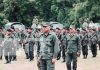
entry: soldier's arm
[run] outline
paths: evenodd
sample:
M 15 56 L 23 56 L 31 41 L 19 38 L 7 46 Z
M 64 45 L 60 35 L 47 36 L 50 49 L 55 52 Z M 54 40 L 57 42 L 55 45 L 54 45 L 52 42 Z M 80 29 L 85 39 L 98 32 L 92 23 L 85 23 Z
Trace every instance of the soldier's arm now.
M 99 40 L 99 35 L 97 34 L 96 33 L 97 37 L 97 44 Z
M 53 41 L 53 46 L 54 48 L 53 51 L 54 49 L 53 54 L 53 58 L 56 58 L 59 51 L 59 42 L 57 41 L 59 41 L 56 35 L 53 35 L 53 39 L 52 37 Z
M 81 43 L 79 37 L 77 37 L 77 52 L 81 52 Z

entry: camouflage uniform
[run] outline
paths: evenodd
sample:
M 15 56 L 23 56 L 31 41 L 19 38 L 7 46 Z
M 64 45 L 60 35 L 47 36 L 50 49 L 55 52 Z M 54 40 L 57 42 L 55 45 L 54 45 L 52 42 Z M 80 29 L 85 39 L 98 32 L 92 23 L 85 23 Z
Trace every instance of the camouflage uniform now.
M 25 42 L 25 49 L 24 47 L 26 56 L 27 60 L 29 57 L 30 61 L 33 60 L 34 56 L 34 48 L 35 40 L 34 42 L 35 38 L 34 40 L 34 34 L 32 33 L 27 33 L 27 34 L 24 44 Z
M 48 33 L 47 37 L 45 34 L 41 34 L 39 42 L 38 50 L 37 50 L 39 61 L 40 59 L 40 70 L 55 70 L 55 65 L 52 63 L 52 59 L 55 58 L 56 58 L 58 51 L 58 45 L 57 41 L 58 43 L 57 39 L 58 40 L 56 36 L 57 35 L 51 34 L 53 33 Z
M 82 37 L 81 43 L 82 47 L 82 52 L 85 60 L 86 57 L 87 59 L 88 51 L 88 46 L 89 40 L 88 33 L 85 32 Z
M 77 56 L 80 52 L 80 47 L 81 49 L 80 42 L 79 38 L 77 34 L 74 34 L 72 37 L 69 33 L 66 37 L 66 42 L 67 46 L 65 47 L 66 57 L 66 61 L 67 69 L 70 70 L 71 70 L 71 63 L 73 60 L 73 70 L 77 70 Z
M 14 48 L 13 36 L 11 35 L 7 35 L 9 36 L 5 36 L 4 41 L 4 54 L 6 61 L 6 63 L 10 63 L 12 59 L 12 54 L 13 56 L 12 51 L 13 46 Z
M 66 35 L 68 35 L 63 33 L 61 37 L 61 46 L 62 54 L 63 62 L 65 62 L 65 56 L 66 58 L 65 53 L 66 41 Z
M 62 50 L 61 45 L 61 33 L 57 34 L 56 34 L 59 41 L 59 46 L 60 50 L 57 56 L 57 60 L 59 60 L 61 56 L 61 48 Z
M 90 37 L 91 49 L 93 57 L 96 57 L 97 53 L 97 46 L 96 46 L 98 42 L 98 35 L 96 33 L 92 33 L 91 37 Z
M 12 54 L 12 59 L 13 61 L 18 59 L 17 58 L 16 52 L 20 47 L 20 46 L 19 42 L 21 37 L 21 33 L 17 32 L 15 33 L 14 31 L 13 35 L 14 39 L 14 44 L 15 44 L 12 51 L 13 56 Z

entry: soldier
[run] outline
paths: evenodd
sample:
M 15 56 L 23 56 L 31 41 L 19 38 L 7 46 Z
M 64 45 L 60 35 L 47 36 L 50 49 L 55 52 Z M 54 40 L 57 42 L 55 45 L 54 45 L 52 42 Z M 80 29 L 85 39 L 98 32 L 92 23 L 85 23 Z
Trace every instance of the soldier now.
M 39 45 L 37 53 L 38 53 L 38 63 L 40 63 L 40 70 L 55 70 L 55 63 L 58 51 L 58 44 L 57 40 L 58 40 L 55 34 L 53 32 L 53 35 L 50 31 L 50 29 L 48 25 L 48 24 L 43 24 L 43 34 L 41 34 L 39 42 Z
M 97 53 L 97 46 L 96 46 L 98 42 L 98 36 L 95 29 L 92 29 L 92 34 L 90 38 L 91 48 L 92 53 L 93 57 L 96 57 Z
M 2 41 L 2 44 L 4 48 L 4 55 L 6 60 L 6 64 L 9 63 L 11 63 L 12 55 L 12 47 L 14 47 L 13 38 L 12 34 L 12 30 L 8 29 L 7 30 L 3 43 Z
M 19 44 L 21 45 L 21 48 L 22 46 L 24 50 L 25 47 L 24 40 L 26 37 L 26 30 L 24 31 L 25 30 L 21 30 L 20 34 L 21 32 L 21 36 Z
M 0 44 L 1 44 L 4 38 L 4 36 L 3 31 L 1 26 L 0 29 Z M 2 60 L 3 52 L 3 48 L 4 47 L 0 46 L 0 60 Z
M 65 62 L 65 50 L 66 44 L 64 43 L 66 43 L 65 39 L 66 41 L 66 35 L 68 34 L 68 30 L 70 30 L 66 27 L 64 27 L 62 31 L 61 40 L 61 46 L 62 54 L 63 62 Z
M 32 28 L 28 28 L 27 31 L 28 32 L 24 43 L 25 45 L 25 51 L 27 59 L 30 59 L 31 62 L 34 58 L 34 48 L 35 40 L 34 42 L 35 38 L 34 40 L 34 35 L 32 31 Z
M 73 70 L 77 70 L 77 57 L 80 56 L 80 49 L 81 49 L 80 45 L 80 41 L 78 36 L 75 32 L 75 29 L 71 27 L 70 28 L 70 32 L 69 33 L 66 37 L 66 44 L 67 44 L 65 48 L 66 58 L 67 69 L 70 70 L 71 70 L 71 61 L 73 64 Z
M 61 56 L 61 30 L 58 26 L 55 31 L 56 34 L 59 41 L 59 46 L 60 50 L 57 56 L 57 60 L 59 60 Z
M 83 34 L 81 42 L 82 48 L 82 52 L 84 57 L 82 58 L 86 59 L 88 54 L 88 47 L 89 39 L 88 34 L 86 30 L 83 30 L 82 33 Z
M 17 57 L 16 52 L 19 48 L 20 46 L 19 41 L 20 43 L 21 34 L 19 29 L 17 27 L 13 33 L 14 38 L 14 42 L 15 46 L 14 45 L 13 50 L 12 55 L 13 53 L 12 58 L 12 60 L 15 61 L 17 60 Z

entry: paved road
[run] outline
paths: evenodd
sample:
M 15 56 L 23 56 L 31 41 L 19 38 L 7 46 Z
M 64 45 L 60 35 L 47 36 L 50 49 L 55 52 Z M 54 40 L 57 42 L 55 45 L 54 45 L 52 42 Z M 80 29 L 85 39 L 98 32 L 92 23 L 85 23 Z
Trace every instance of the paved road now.
M 36 59 L 33 60 L 35 61 L 30 62 L 30 61 L 25 59 L 25 57 L 24 53 L 22 49 L 21 49 L 17 52 L 18 60 L 16 61 L 14 61 L 10 64 L 4 64 L 5 62 L 4 57 L 2 61 L 0 61 L 0 70 L 38 70 L 36 64 Z M 78 63 L 78 70 L 100 70 L 100 50 L 98 50 L 98 56 L 95 58 L 93 58 L 91 53 L 89 50 L 89 54 L 88 59 L 83 59 L 81 55 L 80 59 L 79 57 L 78 60 L 79 58 Z M 66 63 L 62 63 L 61 61 L 57 61 L 56 64 L 56 70 L 67 70 L 66 67 Z

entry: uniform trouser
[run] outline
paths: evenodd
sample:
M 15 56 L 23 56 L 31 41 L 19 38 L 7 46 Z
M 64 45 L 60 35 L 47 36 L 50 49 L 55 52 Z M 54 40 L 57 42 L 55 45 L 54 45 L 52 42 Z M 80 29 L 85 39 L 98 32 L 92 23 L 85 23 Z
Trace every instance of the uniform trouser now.
M 12 56 L 12 50 L 8 51 L 4 50 L 4 53 L 5 59 L 7 62 L 11 62 Z
M 16 56 L 17 58 L 16 53 L 17 50 L 15 49 L 18 49 L 14 47 L 12 51 L 12 59 L 15 60 L 16 60 Z
M 60 46 L 60 50 L 57 56 L 57 59 L 60 59 L 61 55 L 61 48 Z
M 62 56 L 65 61 L 65 49 L 63 45 L 62 47 Z
M 73 63 L 73 70 L 76 70 L 77 68 L 77 53 L 73 53 L 75 52 L 71 53 L 67 53 L 66 58 L 66 65 L 68 70 L 72 70 L 71 67 L 71 63 Z
M 25 45 L 24 47 L 25 55 L 26 53 L 26 58 L 29 58 L 29 46 Z
M 4 48 L 0 47 L 0 57 L 2 60 L 3 53 L 3 49 Z
M 34 49 L 32 44 L 30 47 L 29 45 L 29 58 L 32 60 L 34 57 Z
M 52 62 L 52 59 L 40 59 L 40 70 L 55 70 L 55 66 Z
M 88 46 L 86 45 L 84 46 L 82 46 L 82 53 L 84 57 L 86 55 L 87 57 L 88 53 Z
M 97 48 L 96 44 L 92 44 L 91 47 L 92 55 L 95 56 L 97 55 Z

